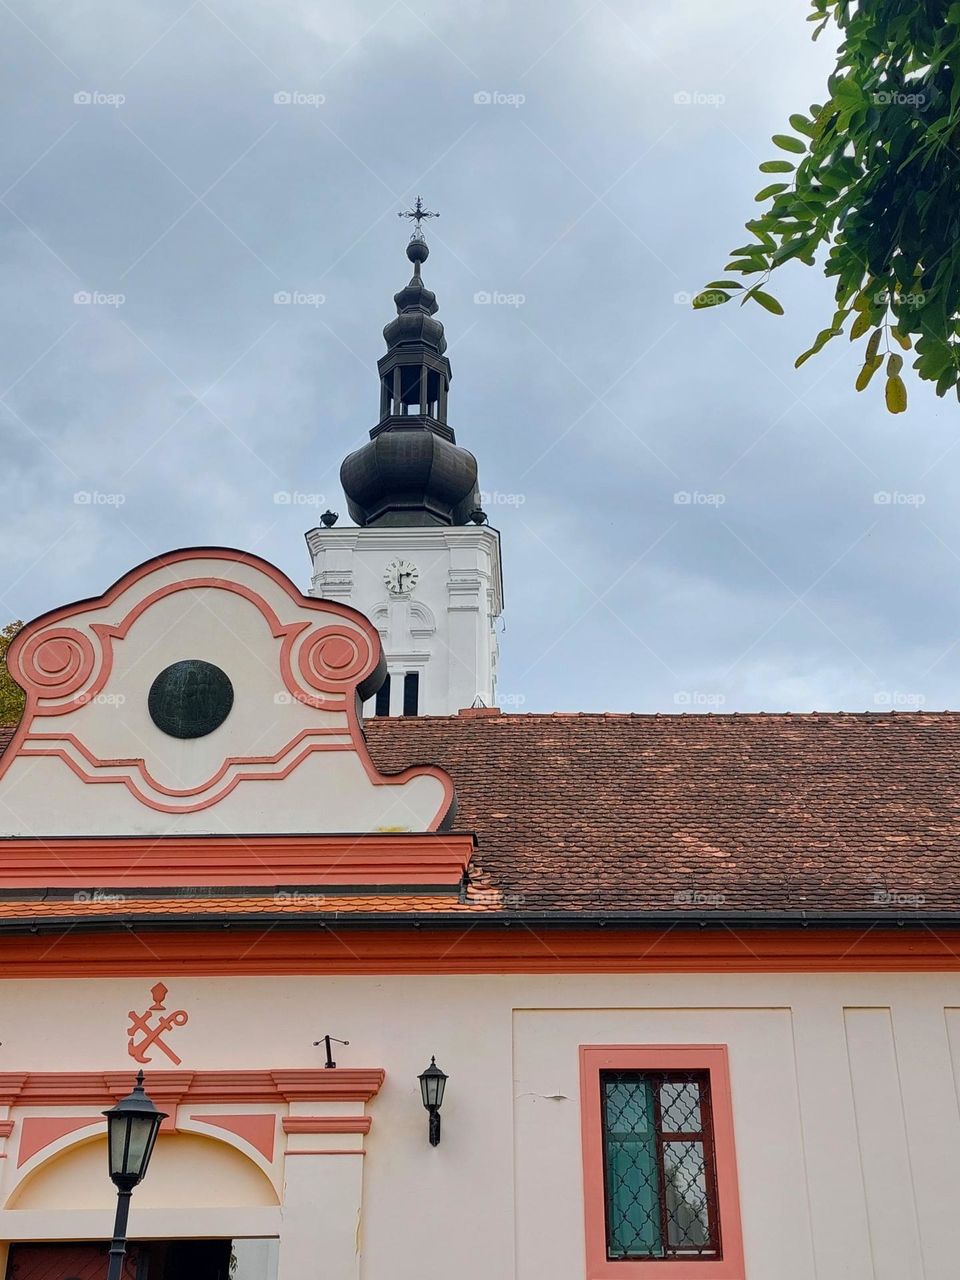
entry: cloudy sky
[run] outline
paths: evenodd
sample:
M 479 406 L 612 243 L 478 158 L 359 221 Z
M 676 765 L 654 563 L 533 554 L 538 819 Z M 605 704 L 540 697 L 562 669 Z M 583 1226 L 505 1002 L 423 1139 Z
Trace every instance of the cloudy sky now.
M 2 40 L 0 421 L 4 439 L 3 618 L 25 617 L 101 590 L 133 564 L 171 547 L 210 542 L 258 551 L 306 587 L 310 569 L 302 536 L 326 505 L 345 511 L 337 480 L 340 459 L 364 440 L 379 407 L 375 368 L 394 293 L 409 274 L 398 213 L 419 191 L 442 218 L 431 225 L 426 282 L 437 291 L 454 369 L 450 414 L 460 441 L 477 453 L 488 509 L 503 535 L 506 601 L 501 693 L 520 710 L 878 710 L 960 706 L 955 581 L 960 573 L 958 409 L 912 382 L 909 414 L 889 418 L 878 387 L 857 396 L 855 351 L 839 342 L 796 372 L 792 363 L 832 309 L 829 283 L 799 265 L 778 286 L 788 314 L 779 320 L 756 308 L 693 313 L 684 300 L 722 268 L 763 181 L 756 170 L 789 112 L 821 99 L 831 40 L 810 45 L 805 0 L 679 0 L 671 5 L 605 0 L 532 1 L 394 0 L 0 0 Z

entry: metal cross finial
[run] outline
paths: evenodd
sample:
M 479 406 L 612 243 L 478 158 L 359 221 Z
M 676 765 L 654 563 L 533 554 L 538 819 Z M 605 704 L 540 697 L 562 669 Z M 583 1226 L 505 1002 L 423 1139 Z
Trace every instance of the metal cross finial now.
M 409 210 L 398 213 L 398 216 L 410 219 L 415 220 L 417 233 L 421 232 L 421 220 L 438 217 L 440 213 L 426 210 L 423 205 L 422 199 L 418 194 L 413 208 Z

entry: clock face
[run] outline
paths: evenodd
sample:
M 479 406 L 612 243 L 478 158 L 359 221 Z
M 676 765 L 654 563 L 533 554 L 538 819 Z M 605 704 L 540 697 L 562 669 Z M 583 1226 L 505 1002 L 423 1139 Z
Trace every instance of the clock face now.
M 386 585 L 391 594 L 398 596 L 408 594 L 414 589 L 419 577 L 419 572 L 416 566 L 408 560 L 396 559 L 387 566 L 383 576 Z

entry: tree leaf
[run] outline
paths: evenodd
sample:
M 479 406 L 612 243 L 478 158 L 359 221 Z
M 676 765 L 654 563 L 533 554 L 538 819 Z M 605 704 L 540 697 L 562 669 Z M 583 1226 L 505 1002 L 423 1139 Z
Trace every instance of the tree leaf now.
M 890 354 L 887 363 L 887 374 L 892 377 L 900 374 L 903 364 L 903 358 L 898 354 Z
M 717 289 L 741 289 L 744 287 L 742 282 L 727 280 L 720 280 L 710 282 L 704 286 L 704 290 Z
M 766 174 L 773 173 L 789 173 L 795 171 L 795 166 L 792 162 L 785 160 L 778 159 L 763 162 L 759 166 L 759 171 Z
M 852 342 L 865 334 L 872 326 L 872 322 L 869 314 L 860 311 L 850 330 L 849 337 Z
M 777 315 L 784 315 L 784 309 L 780 302 L 773 296 L 756 288 L 751 291 L 749 296 L 768 311 Z
M 859 392 L 865 390 L 874 374 L 883 362 L 880 357 L 866 361 L 861 369 L 855 384 L 855 389 Z
M 869 362 L 876 358 L 882 336 L 882 329 L 877 328 L 874 332 L 868 342 L 865 355 L 865 359 Z
M 892 414 L 904 413 L 907 407 L 907 394 L 906 387 L 901 378 L 897 375 L 887 378 L 885 389 L 885 400 L 888 411 Z
M 810 358 L 814 355 L 819 353 L 828 342 L 835 336 L 837 336 L 840 331 L 835 328 L 829 328 L 821 330 L 811 348 L 796 359 L 794 367 L 799 368 Z
M 790 115 L 789 122 L 792 128 L 801 133 L 811 137 L 815 136 L 815 127 L 812 121 L 801 114 L 796 113 Z
M 761 252 L 776 247 L 776 240 L 767 227 L 767 217 L 765 215 L 748 220 L 745 226 L 761 243 L 759 247 Z
M 754 197 L 757 202 L 764 201 L 775 195 L 779 194 L 789 189 L 789 183 L 773 183 L 764 188 Z
M 708 289 L 696 295 L 692 301 L 692 305 L 695 310 L 705 309 L 722 304 L 730 300 L 730 294 L 718 289 Z
M 772 140 L 776 145 L 782 149 L 795 154 L 805 154 L 807 149 L 804 143 L 800 140 L 790 135 L 778 134 L 773 136 Z

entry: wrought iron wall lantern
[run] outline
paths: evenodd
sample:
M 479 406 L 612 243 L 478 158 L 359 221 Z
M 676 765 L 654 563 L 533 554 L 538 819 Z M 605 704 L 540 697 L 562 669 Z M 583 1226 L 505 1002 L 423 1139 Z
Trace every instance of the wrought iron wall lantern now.
M 431 1064 L 418 1076 L 423 1104 L 429 1115 L 429 1141 L 432 1146 L 437 1146 L 440 1140 L 441 1128 L 440 1109 L 443 1102 L 445 1087 L 448 1077 L 436 1064 L 435 1057 L 431 1057 Z

